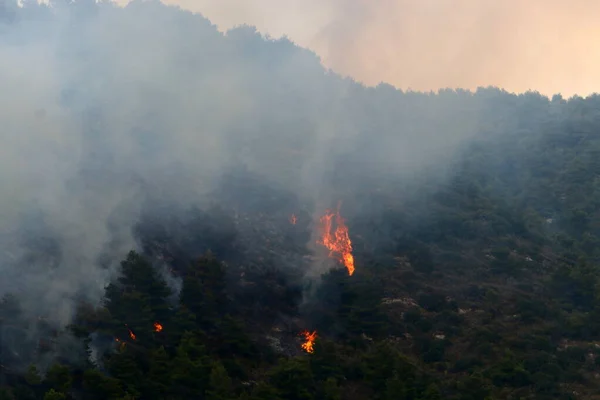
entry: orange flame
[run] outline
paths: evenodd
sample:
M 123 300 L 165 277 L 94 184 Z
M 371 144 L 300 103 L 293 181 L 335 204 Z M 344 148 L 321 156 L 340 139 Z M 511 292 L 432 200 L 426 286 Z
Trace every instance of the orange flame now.
M 339 261 L 343 263 L 347 269 L 350 276 L 354 273 L 355 269 L 354 262 L 354 258 L 352 254 L 352 245 L 344 219 L 340 216 L 339 209 L 340 205 L 338 205 L 338 209 L 335 213 L 329 209 L 320 219 L 322 234 L 321 240 L 316 242 L 326 247 L 330 252 L 330 257 L 331 257 L 337 254 Z M 336 228 L 332 234 L 332 224 L 334 216 Z
M 303 331 L 300 335 L 305 337 L 305 341 L 301 346 L 305 351 L 309 353 L 313 353 L 314 351 L 314 343 L 317 337 L 317 333 L 318 332 L 314 331 L 311 333 L 307 331 Z
M 295 214 L 291 214 L 290 218 L 289 220 L 292 225 L 295 225 L 297 221 L 297 216 L 296 218 Z
M 163 326 L 158 322 L 155 322 L 154 324 L 154 328 L 155 332 L 161 332 L 163 330 Z
M 131 329 L 127 326 L 126 326 L 128 330 L 130 338 L 133 340 L 136 340 L 136 336 Z

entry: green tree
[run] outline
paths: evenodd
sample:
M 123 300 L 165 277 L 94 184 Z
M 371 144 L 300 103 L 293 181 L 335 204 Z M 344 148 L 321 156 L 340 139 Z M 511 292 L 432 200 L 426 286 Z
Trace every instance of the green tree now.
M 336 378 L 330 377 L 323 382 L 320 389 L 318 398 L 322 400 L 342 400 L 342 392 L 337 380 Z
M 252 360 L 257 358 L 258 356 L 256 347 L 248 336 L 243 324 L 239 319 L 235 319 L 228 315 L 226 315 L 221 317 L 217 325 L 218 331 L 218 335 L 216 339 L 220 356 L 223 358 L 231 357 L 233 355 L 240 356 Z
M 44 383 L 59 392 L 67 392 L 70 388 L 72 384 L 72 379 L 69 367 L 59 364 L 55 364 L 48 369 L 44 382 Z
M 207 400 L 231 400 L 235 398 L 232 381 L 225 368 L 220 362 L 215 362 L 212 368 L 209 379 L 209 388 L 206 396 Z
M 341 290 L 339 312 L 338 318 L 343 321 L 344 325 L 348 332 L 354 335 L 366 334 L 371 337 L 380 338 L 385 334 L 388 321 L 385 313 L 383 312 L 381 304 L 381 289 L 377 283 L 369 281 L 362 281 L 359 283 L 347 283 L 347 281 L 342 281 L 339 286 Z
M 338 351 L 334 342 L 325 338 L 320 338 L 315 342 L 314 351 L 310 358 L 310 365 L 315 381 L 323 381 L 329 378 L 340 379 L 343 377 L 343 372 L 341 366 L 343 361 L 339 356 Z
M 276 367 L 270 373 L 270 381 L 279 392 L 282 398 L 289 400 L 310 400 L 314 398 L 315 386 L 311 370 L 306 358 L 294 358 L 280 361 Z
M 53 390 L 55 389 L 50 389 L 49 391 L 45 393 L 44 398 L 44 400 L 63 400 L 67 399 L 67 396 L 63 393 Z
M 111 355 L 107 363 L 108 370 L 111 376 L 119 380 L 124 386 L 129 393 L 135 396 L 139 396 L 141 388 L 144 386 L 144 375 L 130 347 L 132 346 L 128 346 L 122 351 Z
M 391 345 L 387 343 L 377 343 L 373 348 L 369 349 L 369 352 L 363 355 L 362 359 L 363 375 L 373 390 L 380 390 L 390 383 L 397 384 L 393 380 L 402 376 L 401 382 L 406 383 L 411 383 L 416 380 L 415 367 L 408 358 L 401 354 Z
M 147 390 L 144 391 L 144 398 L 153 399 L 163 399 L 168 398 L 168 396 L 171 384 L 171 365 L 168 354 L 163 346 L 162 346 L 157 349 L 151 351 L 149 355 L 149 370 L 146 377 L 147 386 Z
M 119 380 L 112 377 L 106 376 L 96 369 L 89 369 L 83 372 L 83 385 L 85 392 L 85 399 L 97 399 L 118 398 L 123 396 L 124 392 Z
M 264 382 L 259 382 L 252 391 L 250 398 L 252 400 L 282 400 L 284 399 L 276 388 Z
M 176 355 L 173 361 L 171 374 L 172 382 L 172 389 L 171 393 L 182 398 L 186 398 L 203 397 L 209 385 L 209 378 L 212 367 L 212 363 L 207 353 L 205 348 L 200 342 L 195 334 L 186 331 L 176 351 Z
M 491 390 L 489 385 L 485 380 L 482 374 L 478 372 L 471 374 L 468 378 L 458 382 L 457 388 L 460 394 L 459 397 L 460 400 L 470 400 L 483 399 L 487 398 L 490 394 Z
M 171 293 L 165 281 L 155 269 L 145 258 L 134 252 L 130 252 L 127 257 L 121 264 L 121 274 L 118 279 L 107 286 L 105 296 L 105 306 L 121 330 L 124 324 L 129 325 L 140 338 L 144 338 L 145 343 L 151 339 L 154 321 L 158 321 L 164 324 L 170 314 L 168 298 Z
M 196 320 L 202 329 L 212 331 L 219 318 L 225 311 L 227 300 L 225 289 L 225 268 L 210 252 L 207 255 L 201 258 L 187 268 L 184 276 L 182 289 L 180 295 L 180 303 L 188 309 L 196 316 Z
M 42 383 L 42 379 L 38 370 L 36 366 L 34 365 L 30 365 L 25 375 L 25 379 L 27 383 L 28 384 L 32 386 L 38 386 Z

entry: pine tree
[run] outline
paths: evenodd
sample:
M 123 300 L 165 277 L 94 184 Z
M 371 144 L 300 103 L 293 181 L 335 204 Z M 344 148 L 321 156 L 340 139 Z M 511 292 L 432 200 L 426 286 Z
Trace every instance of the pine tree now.
M 282 360 L 271 372 L 271 382 L 279 391 L 283 398 L 291 400 L 308 400 L 313 399 L 315 390 L 313 376 L 306 358 L 293 358 L 295 359 Z
M 217 340 L 218 346 L 218 351 L 222 358 L 227 358 L 233 355 L 244 357 L 248 359 L 257 359 L 257 349 L 248 336 L 240 320 L 235 319 L 228 315 L 224 315 L 217 324 L 218 332 Z
M 180 295 L 180 303 L 188 309 L 196 316 L 197 322 L 201 328 L 209 331 L 214 330 L 220 316 L 224 314 L 227 301 L 225 290 L 225 270 L 223 264 L 217 260 L 209 253 L 190 266 L 186 271 L 183 281 L 183 286 Z
M 158 321 L 163 324 L 167 323 L 170 313 L 168 302 L 168 298 L 171 293 L 164 280 L 151 264 L 135 252 L 130 252 L 127 258 L 121 264 L 121 274 L 118 279 L 107 286 L 105 296 L 105 306 L 113 320 L 113 334 L 121 339 L 128 339 L 129 333 L 128 327 L 137 337 L 138 343 L 142 345 L 150 345 L 154 337 L 153 332 L 153 324 Z
M 167 299 L 170 296 L 171 292 L 164 280 L 152 265 L 144 258 L 140 255 L 132 251 L 130 252 L 125 260 L 121 262 L 121 274 L 117 281 L 110 284 L 106 290 L 106 307 L 113 315 L 119 314 L 117 310 L 120 306 L 119 301 L 123 293 L 132 292 L 139 292 L 147 298 L 151 310 L 155 317 L 159 319 L 167 317 L 169 310 Z
M 186 332 L 183 337 L 177 349 L 176 356 L 173 361 L 173 367 L 171 372 L 172 386 L 172 393 L 182 398 L 192 398 L 204 396 L 209 384 L 209 376 L 211 371 L 212 365 L 211 361 L 207 354 L 205 347 L 201 344 L 194 333 Z
M 72 383 L 72 379 L 69 367 L 59 364 L 55 364 L 48 369 L 44 382 L 47 385 L 56 390 L 60 392 L 67 392 L 70 388 Z
M 89 369 L 83 372 L 83 385 L 85 392 L 85 398 L 88 399 L 99 399 L 98 400 L 110 398 L 118 398 L 123 395 L 123 389 L 119 381 L 112 377 L 106 376 L 96 369 Z
M 112 377 L 116 378 L 125 385 L 128 392 L 135 396 L 139 396 L 140 390 L 143 386 L 144 382 L 144 378 L 143 373 L 140 369 L 133 354 L 128 346 L 124 351 L 111 355 L 108 361 L 108 370 Z
M 212 368 L 209 379 L 209 388 L 206 395 L 207 400 L 230 400 L 234 399 L 233 385 L 232 381 L 222 363 L 216 361 Z
M 315 380 L 319 381 L 331 378 L 338 379 L 342 378 L 343 374 L 340 366 L 342 363 L 338 354 L 338 350 L 335 345 L 335 343 L 324 338 L 319 338 L 315 344 L 315 350 L 310 359 L 311 370 L 312 370 Z
M 162 346 L 150 353 L 149 362 L 150 363 L 149 370 L 147 375 L 148 389 L 143 397 L 150 399 L 166 399 L 169 392 L 171 381 L 171 366 L 169 358 L 165 350 Z

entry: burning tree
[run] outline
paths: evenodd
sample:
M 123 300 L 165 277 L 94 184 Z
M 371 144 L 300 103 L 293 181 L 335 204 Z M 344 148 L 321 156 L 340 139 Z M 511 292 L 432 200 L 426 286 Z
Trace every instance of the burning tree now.
M 314 343 L 317 337 L 317 332 L 315 331 L 311 332 L 307 331 L 303 331 L 300 335 L 304 337 L 305 338 L 305 342 L 303 343 L 301 347 L 308 353 L 313 353 L 314 351 Z
M 330 252 L 330 257 L 336 257 L 346 268 L 350 276 L 354 274 L 355 268 L 354 261 L 354 257 L 352 253 L 352 243 L 349 237 L 348 229 L 343 218 L 341 217 L 339 209 L 340 205 L 339 203 L 336 212 L 329 210 L 320 218 L 321 238 L 317 243 L 326 247 Z M 335 221 L 335 230 L 334 227 L 334 219 Z

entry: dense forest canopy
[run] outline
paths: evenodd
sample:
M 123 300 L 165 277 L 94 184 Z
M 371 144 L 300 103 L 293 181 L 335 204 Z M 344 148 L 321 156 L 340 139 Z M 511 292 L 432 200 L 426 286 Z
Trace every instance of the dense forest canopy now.
M 221 34 L 205 17 L 152 1 L 135 1 L 125 8 L 92 0 L 44 3 L 0 0 L 0 181 L 4 190 L 0 200 L 0 399 L 420 399 L 595 399 L 600 391 L 600 241 L 600 97 L 548 98 L 533 92 L 515 95 L 496 88 L 425 93 L 397 90 L 387 84 L 369 88 L 324 69 L 316 55 L 286 40 L 265 37 L 246 25 Z M 343 268 L 351 253 L 356 271 Z M 326 235 L 327 215 L 337 232 Z

